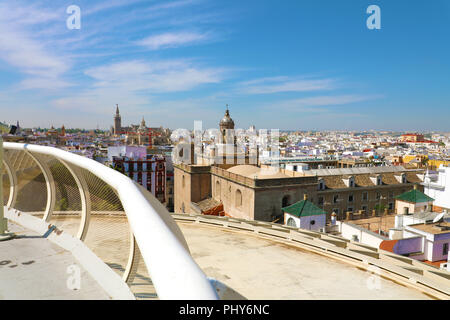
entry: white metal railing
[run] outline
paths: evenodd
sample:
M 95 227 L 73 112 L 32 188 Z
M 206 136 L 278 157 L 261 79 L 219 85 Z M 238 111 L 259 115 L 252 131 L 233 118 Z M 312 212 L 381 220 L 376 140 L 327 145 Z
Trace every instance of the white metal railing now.
M 126 215 L 132 234 L 130 254 L 123 279 L 127 280 L 133 267 L 136 249 L 140 251 L 159 299 L 218 299 L 215 288 L 192 258 L 182 233 L 164 206 L 145 189 L 124 175 L 93 160 L 55 148 L 35 145 L 5 142 L 3 145 L 5 153 L 3 164 L 10 183 L 8 199 L 6 205 L 14 208 L 18 194 L 18 179 L 15 168 L 22 166 L 24 161 L 35 161 L 35 167 L 41 171 L 45 183 L 47 196 L 42 218 L 48 222 L 52 217 L 55 210 L 56 189 L 54 179 L 48 165 L 48 161 L 55 161 L 64 166 L 74 179 L 78 190 L 81 207 L 81 217 L 79 226 L 76 236 L 83 241 L 86 236 L 90 222 L 91 204 L 88 187 L 81 171 L 94 175 L 102 181 L 115 192 Z M 14 161 L 15 165 L 10 164 Z

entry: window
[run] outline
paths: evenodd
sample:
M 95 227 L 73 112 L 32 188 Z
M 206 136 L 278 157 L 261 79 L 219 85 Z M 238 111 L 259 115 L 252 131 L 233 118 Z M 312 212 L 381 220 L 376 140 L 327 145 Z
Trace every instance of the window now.
M 283 197 L 282 202 L 282 208 L 286 207 L 290 205 L 290 197 L 291 196 L 287 195 Z
M 392 202 L 390 202 L 388 208 L 389 210 L 393 210 L 394 206 L 394 203 Z
M 381 198 L 381 194 L 382 193 L 378 192 L 376 194 L 376 200 L 380 200 Z
M 236 207 L 240 207 L 242 204 L 242 194 L 240 190 L 238 190 L 240 189 L 236 190 L 236 194 L 235 203 Z
M 354 177 L 351 177 L 349 180 L 349 187 L 355 187 Z
M 324 203 L 324 197 L 318 197 L 318 205 L 322 206 Z
M 363 192 L 362 195 L 362 201 L 367 201 L 368 199 L 368 192 Z
M 367 212 L 367 206 L 362 206 L 362 211 Z
M 220 200 L 221 189 L 221 186 L 219 181 L 216 181 L 216 198 L 217 196 Z
M 352 203 L 354 198 L 353 199 L 353 194 L 350 194 L 348 197 L 348 202 Z
M 377 185 L 382 185 L 382 177 L 381 176 L 377 176 Z
M 444 243 L 443 246 L 443 255 L 447 255 L 449 251 L 449 243 Z
M 287 224 L 288 226 L 297 227 L 294 219 L 293 218 L 289 218 L 287 221 Z
M 334 195 L 333 199 L 333 203 L 338 203 L 339 195 Z
M 318 189 L 321 190 L 325 190 L 325 184 L 323 179 L 320 179 L 319 182 Z
M 406 174 L 403 174 L 402 177 L 402 183 L 407 183 L 407 179 Z

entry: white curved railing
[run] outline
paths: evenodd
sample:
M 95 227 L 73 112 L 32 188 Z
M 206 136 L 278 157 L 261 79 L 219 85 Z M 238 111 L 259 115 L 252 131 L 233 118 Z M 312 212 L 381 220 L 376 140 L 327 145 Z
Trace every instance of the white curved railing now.
M 55 159 L 65 166 L 73 177 L 80 192 L 81 208 L 81 222 L 76 236 L 83 241 L 88 231 L 90 212 L 90 200 L 85 181 L 79 171 L 85 170 L 99 178 L 113 190 L 120 201 L 129 223 L 132 233 L 130 255 L 123 278 L 126 281 L 133 267 L 136 250 L 136 243 L 145 263 L 152 282 L 160 299 L 218 299 L 217 294 L 212 284 L 192 258 L 182 233 L 164 206 L 145 189 L 124 175 L 93 160 L 55 148 L 43 146 L 5 142 L 3 146 L 5 151 L 4 167 L 10 182 L 10 189 L 7 204 L 13 208 L 17 197 L 17 177 L 8 152 L 24 153 L 36 162 L 44 177 L 47 191 L 47 196 L 45 210 L 43 217 L 47 222 L 51 219 L 55 206 L 56 191 L 52 175 L 43 158 Z M 24 159 L 15 159 L 21 163 Z

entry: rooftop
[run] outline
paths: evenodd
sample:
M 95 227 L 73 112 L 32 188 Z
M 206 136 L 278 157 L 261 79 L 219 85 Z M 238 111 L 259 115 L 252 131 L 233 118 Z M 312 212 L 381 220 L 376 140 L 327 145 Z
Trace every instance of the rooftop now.
M 282 208 L 283 212 L 288 213 L 294 215 L 298 217 L 303 217 L 307 216 L 320 215 L 326 214 L 326 212 L 315 205 L 311 202 L 307 200 L 302 200 L 292 205 Z
M 420 203 L 434 201 L 434 199 L 428 196 L 422 192 L 416 189 L 412 189 L 412 190 L 406 192 L 402 194 L 395 197 L 395 199 L 402 201 L 413 203 Z
M 232 173 L 250 178 L 265 179 L 288 178 L 288 176 L 281 172 L 276 168 L 260 168 L 256 166 L 248 165 L 238 165 L 228 169 L 229 172 Z
M 441 234 L 450 234 L 450 222 L 437 222 L 439 223 L 423 224 L 416 224 L 407 226 L 407 227 L 425 232 L 436 235 Z

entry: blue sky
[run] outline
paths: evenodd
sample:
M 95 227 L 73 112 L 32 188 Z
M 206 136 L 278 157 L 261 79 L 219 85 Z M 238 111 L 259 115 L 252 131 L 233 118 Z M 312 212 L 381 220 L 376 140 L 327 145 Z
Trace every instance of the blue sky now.
M 246 128 L 253 124 L 258 128 L 317 130 L 331 129 L 349 130 L 382 129 L 420 131 L 425 130 L 450 131 L 450 2 L 446 0 L 416 1 L 308 0 L 284 1 L 237 1 L 177 0 L 165 1 L 131 0 L 12 1 L 0 0 L 0 120 L 11 122 L 19 120 L 22 126 L 60 127 L 110 128 L 116 102 L 120 106 L 123 124 L 138 123 L 144 115 L 148 125 L 174 128 L 192 128 L 194 120 L 202 120 L 205 128 L 216 127 L 228 103 L 237 127 Z M 66 7 L 77 4 L 81 9 L 81 30 L 69 30 L 66 26 Z M 381 9 L 381 30 L 370 30 L 366 27 L 367 7 L 376 3 Z

